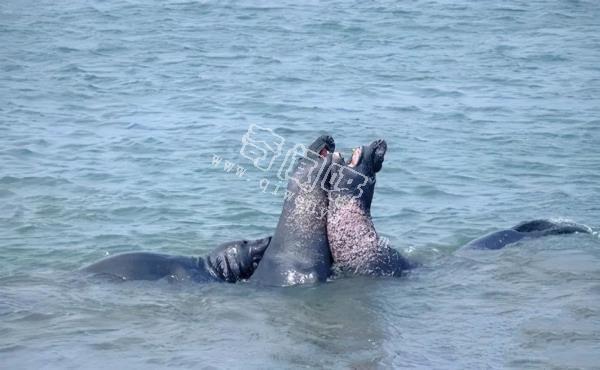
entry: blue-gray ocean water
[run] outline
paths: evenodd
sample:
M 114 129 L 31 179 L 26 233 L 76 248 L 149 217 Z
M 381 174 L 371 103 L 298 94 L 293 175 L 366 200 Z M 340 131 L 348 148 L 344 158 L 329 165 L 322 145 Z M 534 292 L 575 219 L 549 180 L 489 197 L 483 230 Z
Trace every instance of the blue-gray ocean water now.
M 307 1 L 56 1 L 4 0 L 0 6 L 0 368 L 136 368 L 383 368 L 394 367 L 471 369 L 496 368 L 535 369 L 598 368 L 600 361 L 600 240 L 597 235 L 558 236 L 522 242 L 499 251 L 457 252 L 471 238 L 533 218 L 570 219 L 600 229 L 600 4 L 596 1 Z M 287 150 L 330 132 L 343 150 L 383 137 L 390 148 L 378 181 L 372 212 L 377 229 L 400 251 L 424 264 L 403 279 L 347 278 L 308 288 L 259 289 L 247 284 L 197 284 L 173 281 L 116 283 L 82 277 L 74 271 L 109 254 L 140 250 L 202 256 L 222 241 L 270 235 L 275 227 L 282 203 L 277 172 Z M 283 137 L 282 153 L 265 172 L 240 153 L 243 137 L 252 123 L 266 130 L 254 138 L 266 146 Z

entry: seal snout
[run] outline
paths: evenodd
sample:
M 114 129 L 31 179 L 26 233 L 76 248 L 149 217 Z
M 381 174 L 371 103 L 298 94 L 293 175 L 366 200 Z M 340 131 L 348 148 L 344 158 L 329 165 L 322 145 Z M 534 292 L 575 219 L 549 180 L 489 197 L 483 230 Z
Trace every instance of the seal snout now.
M 387 151 L 387 145 L 386 140 L 380 139 L 375 141 L 371 144 L 372 150 L 373 148 L 372 156 L 373 168 L 374 172 L 378 172 L 381 170 L 385 155 Z
M 310 152 L 317 153 L 319 156 L 324 157 L 331 153 L 335 150 L 335 142 L 332 136 L 328 135 L 322 135 L 313 142 L 308 148 Z
M 379 140 L 375 140 L 372 145 L 377 148 L 380 148 L 385 151 L 386 149 L 387 151 L 387 142 L 383 139 L 377 139 Z
M 334 138 L 328 135 L 323 135 L 321 138 L 324 144 L 324 147 L 319 151 L 319 155 L 322 157 L 326 157 L 330 153 L 334 152 L 335 148 L 335 143 Z

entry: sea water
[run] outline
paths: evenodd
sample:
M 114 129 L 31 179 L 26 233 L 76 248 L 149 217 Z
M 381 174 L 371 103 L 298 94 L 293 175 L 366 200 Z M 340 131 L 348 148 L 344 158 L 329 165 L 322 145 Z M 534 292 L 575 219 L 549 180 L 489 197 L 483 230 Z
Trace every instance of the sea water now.
M 379 368 L 397 367 L 471 369 L 494 368 L 592 368 L 600 365 L 600 240 L 597 235 L 570 235 L 523 241 L 499 251 L 458 251 L 472 238 L 534 218 L 568 219 L 600 228 L 600 5 L 595 1 L 254 1 L 56 1 L 4 0 L 0 8 L 0 368 L 31 368 Z M 388 242 L 423 266 L 401 279 L 347 278 L 305 288 L 260 289 L 248 284 L 197 284 L 173 280 L 116 283 L 82 277 L 76 270 L 101 258 L 130 250 L 201 256 L 223 241 L 271 235 L 282 207 L 286 156 L 325 132 L 331 134 L 347 158 L 351 148 L 383 137 L 390 146 L 377 182 L 372 212 L 377 230 Z

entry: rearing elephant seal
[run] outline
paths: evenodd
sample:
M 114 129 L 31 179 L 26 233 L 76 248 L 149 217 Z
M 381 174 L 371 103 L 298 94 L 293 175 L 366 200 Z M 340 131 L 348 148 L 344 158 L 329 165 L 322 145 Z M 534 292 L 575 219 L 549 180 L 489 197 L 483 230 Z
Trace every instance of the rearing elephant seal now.
M 403 271 L 411 267 L 409 263 L 398 251 L 380 242 L 371 217 L 370 210 L 376 182 L 376 173 L 381 170 L 387 147 L 385 140 L 376 140 L 369 145 L 354 149 L 351 159 L 348 164 L 344 164 L 341 154 L 336 152 L 333 156 L 333 161 L 340 169 L 336 175 L 332 175 L 327 222 L 328 236 L 334 264 L 334 269 L 343 273 L 384 276 L 400 276 Z
M 265 253 L 261 262 L 249 281 L 262 285 L 277 286 L 284 286 L 313 283 L 325 281 L 329 277 L 331 268 L 331 258 L 327 236 L 326 214 L 327 212 L 329 168 L 331 164 L 331 152 L 336 148 L 333 138 L 329 136 L 321 136 L 310 146 L 307 154 L 299 159 L 288 183 L 286 197 L 277 227 L 268 249 Z

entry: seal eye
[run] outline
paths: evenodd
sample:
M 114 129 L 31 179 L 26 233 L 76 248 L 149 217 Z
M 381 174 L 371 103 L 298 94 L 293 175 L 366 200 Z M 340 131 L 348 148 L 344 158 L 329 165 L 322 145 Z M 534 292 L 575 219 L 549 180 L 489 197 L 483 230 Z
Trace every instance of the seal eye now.
M 242 243 L 243 244 L 245 245 L 249 243 L 248 242 L 247 240 L 243 240 Z

